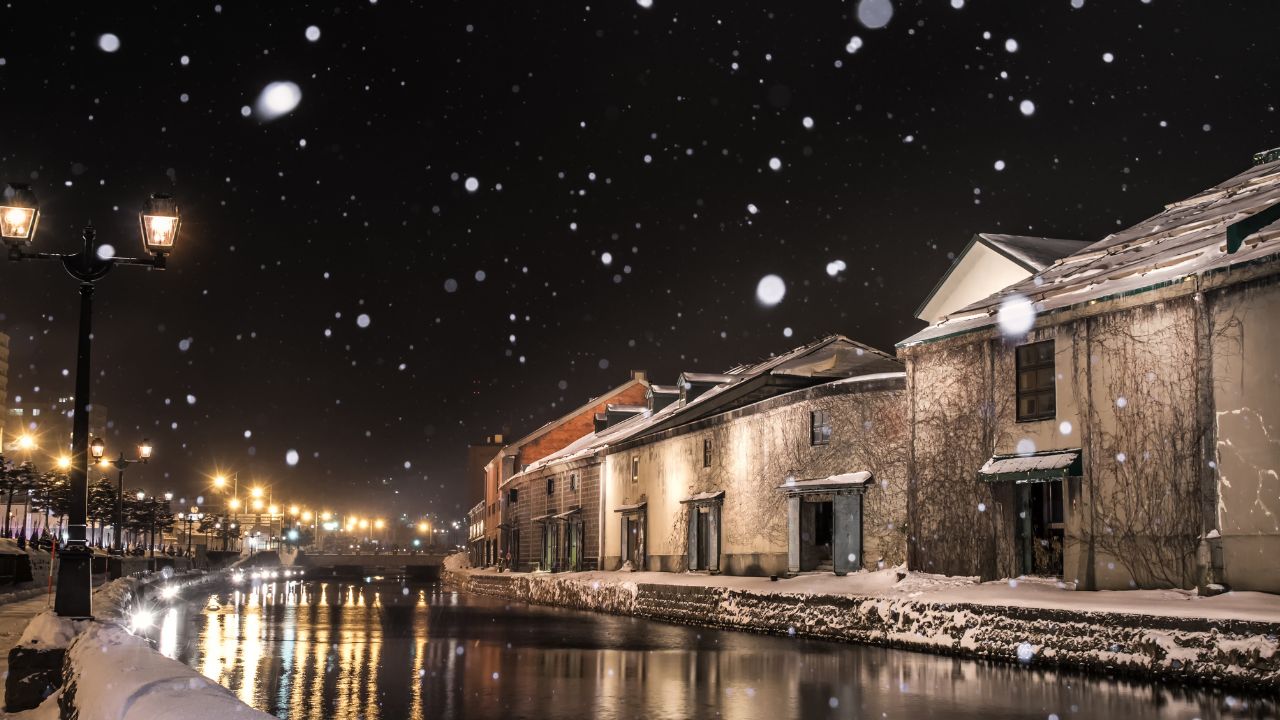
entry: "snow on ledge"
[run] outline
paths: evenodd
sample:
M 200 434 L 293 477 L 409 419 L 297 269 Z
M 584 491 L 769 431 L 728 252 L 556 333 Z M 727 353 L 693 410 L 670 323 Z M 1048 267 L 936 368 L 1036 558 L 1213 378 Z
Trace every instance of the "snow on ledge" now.
M 168 658 L 155 651 L 145 639 L 133 635 L 119 626 L 94 622 L 67 651 L 73 674 L 63 686 L 62 702 L 72 701 L 79 712 L 79 720 L 240 720 L 273 720 L 272 716 L 245 705 L 227 689 L 178 661 Z
M 76 620 L 59 617 L 49 609 L 32 618 L 16 645 L 29 649 L 41 650 L 62 649 L 69 647 L 74 639 L 91 624 L 91 620 Z

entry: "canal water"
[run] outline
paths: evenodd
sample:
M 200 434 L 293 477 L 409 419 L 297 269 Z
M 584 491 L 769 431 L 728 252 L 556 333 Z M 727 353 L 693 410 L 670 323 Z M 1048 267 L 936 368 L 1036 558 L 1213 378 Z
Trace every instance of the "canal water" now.
M 159 609 L 150 635 L 160 650 L 223 684 L 246 703 L 282 718 L 334 718 L 345 720 L 572 718 L 715 718 L 781 720 L 788 718 L 1056 718 L 1193 719 L 1275 717 L 1275 699 L 1197 689 L 1176 688 L 864 646 L 689 627 L 633 618 L 533 606 L 459 593 L 440 585 L 407 585 L 395 580 L 303 581 L 279 579 L 191 589 Z

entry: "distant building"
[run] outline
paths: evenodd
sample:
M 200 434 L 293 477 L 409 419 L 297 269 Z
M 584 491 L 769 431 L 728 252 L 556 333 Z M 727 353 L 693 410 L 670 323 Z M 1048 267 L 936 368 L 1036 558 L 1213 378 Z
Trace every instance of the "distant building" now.
M 472 501 L 480 497 L 479 512 L 474 508 L 468 513 L 468 539 L 467 543 L 473 564 L 478 565 L 482 564 L 484 536 L 484 505 L 486 472 L 485 467 L 498 453 L 503 446 L 504 435 L 496 434 L 485 438 L 482 442 L 469 444 L 467 450 L 464 484 L 467 500 Z
M 1234 178 L 1169 206 L 1155 216 L 1062 257 L 983 298 L 924 307 L 930 326 L 898 344 L 906 364 L 909 426 L 909 566 L 916 570 L 993 579 L 1026 575 L 1057 576 L 1084 589 L 1194 586 L 1220 582 L 1235 589 L 1280 592 L 1280 522 L 1274 503 L 1279 496 L 1280 362 L 1280 162 L 1273 154 Z M 939 287 L 984 286 L 983 270 L 964 253 Z M 1025 248 L 1058 241 L 1018 240 Z
M 72 441 L 74 399 L 70 397 L 61 397 L 50 403 L 26 402 L 7 408 L 5 418 L 4 447 L 12 452 L 17 437 L 30 434 L 34 439 L 39 452 L 36 457 L 51 458 L 70 453 Z M 108 453 L 119 452 L 122 448 L 114 445 L 108 435 L 107 406 L 99 404 L 92 404 L 89 415 L 89 439 L 102 438 L 107 444 Z M 125 454 L 133 450 L 131 446 Z
M 520 553 L 521 538 L 506 518 L 509 502 L 518 501 L 519 492 L 512 494 L 506 484 L 509 479 L 530 465 L 556 452 L 594 430 L 596 416 L 606 412 L 610 405 L 635 405 L 643 403 L 648 386 L 644 371 L 633 371 L 629 380 L 505 446 L 486 464 L 484 521 L 485 525 L 483 564 L 490 565 L 505 562 L 506 554 L 511 552 L 513 565 Z

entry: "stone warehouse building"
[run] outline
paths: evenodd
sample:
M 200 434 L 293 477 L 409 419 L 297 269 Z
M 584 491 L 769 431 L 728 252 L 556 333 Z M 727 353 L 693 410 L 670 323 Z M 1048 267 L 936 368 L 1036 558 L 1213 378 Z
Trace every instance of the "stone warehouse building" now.
M 1058 575 L 1084 589 L 1194 586 L 1217 581 L 1236 589 L 1280 592 L 1280 425 L 1280 163 L 1273 153 L 1236 177 L 1168 207 L 1149 219 L 1057 259 L 982 299 L 928 307 L 936 322 L 898 345 L 907 370 L 909 564 L 913 569 L 991 579 L 1029 574 Z M 964 269 L 968 254 L 961 256 L 943 284 L 978 283 L 985 279 Z M 1020 245 L 1052 254 L 1061 243 L 1020 238 Z
M 653 385 L 645 412 L 604 431 L 595 452 L 604 454 L 598 472 L 602 482 L 603 569 L 626 568 L 677 572 L 688 570 L 747 575 L 772 575 L 821 570 L 843 573 L 883 561 L 899 562 L 904 554 L 905 427 L 902 366 L 890 356 L 840 336 L 832 336 L 757 364 L 734 368 L 722 374 L 683 373 L 674 391 Z
M 596 416 L 605 412 L 609 405 L 639 404 L 643 402 L 648 386 L 644 371 L 633 371 L 629 380 L 501 448 L 484 467 L 484 507 L 479 515 L 484 529 L 478 533 L 480 548 L 478 553 L 481 565 L 495 565 L 505 561 L 508 551 L 512 556 L 513 564 L 519 552 L 520 537 L 511 533 L 512 525 L 507 516 L 507 503 L 519 495 L 509 495 L 505 487 L 510 478 L 532 464 L 574 442 L 594 429 Z M 471 517 L 470 522 L 476 525 L 476 519 Z

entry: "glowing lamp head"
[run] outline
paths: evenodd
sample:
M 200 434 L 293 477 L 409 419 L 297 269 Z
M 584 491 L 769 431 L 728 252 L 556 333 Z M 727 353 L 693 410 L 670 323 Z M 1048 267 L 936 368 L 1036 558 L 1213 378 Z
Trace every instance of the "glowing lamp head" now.
M 148 460 L 151 458 L 153 451 L 153 447 L 148 439 L 144 439 L 138 448 L 139 452 L 139 457 L 144 461 Z
M 145 500 L 146 494 L 144 490 L 140 490 L 135 493 L 136 499 L 140 501 Z
M 173 493 L 171 492 L 167 492 L 163 494 L 166 501 L 172 501 L 173 497 Z
M 38 201 L 28 185 L 11 183 L 6 187 L 0 200 L 0 235 L 10 247 L 30 244 L 33 240 L 39 218 Z
M 172 251 L 179 230 L 180 220 L 176 201 L 171 195 L 155 193 L 146 202 L 140 216 L 144 246 L 147 251 L 158 256 L 166 255 Z
M 17 441 L 17 447 L 24 451 L 29 451 L 35 449 L 36 447 L 35 439 L 29 434 L 22 434 Z
M 226 477 L 222 475 L 216 475 L 213 479 L 213 483 L 215 487 L 221 489 L 225 487 L 226 483 Z
M 313 519 L 313 515 L 311 511 L 303 511 L 301 514 L 301 519 L 305 522 L 309 522 Z
M 90 453 L 94 460 L 98 460 L 102 459 L 105 453 L 105 444 L 103 440 L 99 438 L 94 438 L 89 447 Z
M 417 525 L 417 529 L 419 533 L 423 533 L 424 534 L 428 532 L 429 527 L 428 523 L 424 522 L 419 522 Z
M 103 468 L 107 468 L 111 467 L 111 461 L 104 457 L 98 460 L 99 467 Z
M 369 526 L 369 521 L 366 519 L 361 519 L 359 522 L 359 529 L 367 529 Z
M 255 498 L 261 498 L 263 495 L 263 491 L 261 487 L 255 487 L 251 489 L 251 496 Z
M 237 498 L 232 498 L 228 504 L 231 509 L 235 510 L 239 508 L 241 504 L 240 500 Z
M 298 515 L 300 511 L 299 507 L 296 505 L 291 505 L 288 512 L 292 515 Z
M 268 514 L 274 515 L 279 513 L 279 508 L 275 505 L 270 505 L 268 508 Z
M 65 455 L 63 455 L 58 458 L 57 462 L 57 466 L 59 470 L 68 470 L 71 466 L 71 458 Z
M 254 510 L 262 510 L 264 503 L 260 498 L 255 498 L 253 501 L 252 506 Z
M 374 523 L 374 527 L 380 530 L 385 527 L 385 521 L 381 519 L 377 519 Z

